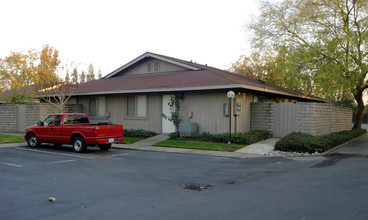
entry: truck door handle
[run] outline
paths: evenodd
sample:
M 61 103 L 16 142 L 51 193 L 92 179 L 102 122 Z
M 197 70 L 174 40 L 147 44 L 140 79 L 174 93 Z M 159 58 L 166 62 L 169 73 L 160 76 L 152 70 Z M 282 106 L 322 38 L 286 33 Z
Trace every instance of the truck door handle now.
M 55 129 L 53 128 L 52 126 L 51 130 Z

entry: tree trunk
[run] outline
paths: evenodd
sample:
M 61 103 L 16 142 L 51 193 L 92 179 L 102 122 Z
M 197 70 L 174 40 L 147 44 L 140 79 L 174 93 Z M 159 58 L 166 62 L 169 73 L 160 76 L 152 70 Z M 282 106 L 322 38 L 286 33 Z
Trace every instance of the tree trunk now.
M 361 90 L 358 90 L 357 94 L 354 94 L 354 97 L 358 105 L 358 110 L 356 118 L 353 129 L 360 128 L 361 128 L 362 123 L 363 119 L 365 106 L 364 107 L 363 94 L 364 89 L 359 89 Z
M 59 113 L 63 113 L 63 109 L 64 103 L 60 103 L 58 106 Z

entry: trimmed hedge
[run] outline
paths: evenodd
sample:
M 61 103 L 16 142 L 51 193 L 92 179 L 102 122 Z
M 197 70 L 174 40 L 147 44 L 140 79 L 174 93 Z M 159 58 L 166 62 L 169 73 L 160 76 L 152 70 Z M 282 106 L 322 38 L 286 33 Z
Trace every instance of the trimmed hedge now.
M 346 142 L 367 132 L 365 129 L 352 129 L 354 130 L 349 130 L 330 134 L 321 136 L 315 136 L 298 132 L 294 132 L 280 139 L 275 145 L 275 150 L 288 152 L 309 153 L 313 153 L 317 152 L 320 153 Z
M 270 132 L 262 130 L 256 130 L 246 133 L 233 133 L 231 136 L 231 142 L 236 144 L 240 144 L 247 145 L 272 137 L 272 135 Z M 189 137 L 188 139 L 195 139 L 213 142 L 226 143 L 228 142 L 229 137 L 229 133 L 213 134 L 211 134 L 207 132 L 203 132 L 203 133 L 198 135 Z M 179 133 L 171 133 L 169 138 L 174 138 L 179 137 Z
M 127 137 L 144 137 L 146 138 L 151 137 L 157 135 L 157 133 L 156 132 L 140 129 L 124 129 L 124 136 Z

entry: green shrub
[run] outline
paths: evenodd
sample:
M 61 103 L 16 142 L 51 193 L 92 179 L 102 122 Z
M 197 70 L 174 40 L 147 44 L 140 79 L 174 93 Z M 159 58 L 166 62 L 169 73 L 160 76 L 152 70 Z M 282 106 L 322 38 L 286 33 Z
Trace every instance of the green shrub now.
M 291 152 L 305 153 L 306 152 L 310 153 L 319 152 L 323 152 L 343 143 L 348 141 L 363 134 L 367 132 L 365 129 L 354 129 L 352 130 L 348 130 L 321 136 L 315 136 L 298 132 L 294 132 L 282 138 L 277 142 L 275 146 L 275 150 Z
M 157 133 L 152 131 L 149 131 L 141 129 L 124 129 L 124 136 L 127 137 L 151 137 L 157 135 Z
M 169 138 L 171 139 L 175 138 L 180 137 L 180 133 L 178 132 L 173 132 L 169 134 Z
M 248 145 L 268 138 L 272 137 L 271 133 L 267 131 L 260 130 L 256 130 L 248 133 L 233 133 L 231 137 L 231 142 L 237 144 Z M 206 141 L 223 143 L 227 143 L 229 139 L 229 133 L 213 134 L 211 134 L 207 132 L 203 132 L 202 134 L 194 135 L 196 136 L 191 136 L 190 139 L 196 139 Z M 179 137 L 174 135 L 169 137 L 173 138 L 177 137 Z

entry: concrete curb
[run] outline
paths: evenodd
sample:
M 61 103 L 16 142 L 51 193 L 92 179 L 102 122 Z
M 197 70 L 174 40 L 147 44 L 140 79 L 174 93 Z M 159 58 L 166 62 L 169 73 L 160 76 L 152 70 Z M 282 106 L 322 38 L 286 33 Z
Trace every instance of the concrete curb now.
M 173 148 L 161 147 L 151 146 L 139 147 L 127 146 L 123 144 L 114 144 L 111 148 L 120 149 L 133 150 L 140 151 L 161 152 L 168 153 L 172 153 L 185 154 L 194 155 L 213 156 L 218 157 L 239 158 L 253 158 L 268 157 L 270 156 L 251 154 L 241 153 L 231 152 L 215 151 L 205 150 L 201 150 L 182 148 Z M 122 145 L 124 146 L 119 146 Z
M 339 149 L 345 146 L 346 145 L 347 145 L 354 141 L 364 137 L 368 135 L 368 133 L 364 133 L 366 134 L 362 134 L 362 135 L 352 139 L 349 141 L 339 145 L 324 152 L 319 155 L 323 156 Z
M 191 149 L 181 148 L 176 148 L 160 147 L 152 146 L 153 144 L 162 140 L 167 139 L 165 135 L 158 135 L 153 137 L 130 145 L 122 144 L 113 144 L 112 148 L 118 149 L 122 149 L 140 151 L 160 152 L 169 153 L 173 153 L 195 155 L 212 156 L 216 157 L 239 158 L 269 158 L 274 157 L 272 158 L 281 157 L 293 158 L 304 157 L 315 157 L 324 156 L 333 152 L 349 144 L 354 141 L 364 137 L 368 135 L 368 132 L 347 142 L 337 146 L 333 148 L 318 155 L 308 155 L 310 156 L 302 155 L 267 155 L 253 154 L 249 153 L 233 152 L 218 151 L 202 150 Z M 20 142 L 16 143 L 6 143 L 0 144 L 0 148 L 17 147 L 20 145 L 26 145 L 26 142 Z

